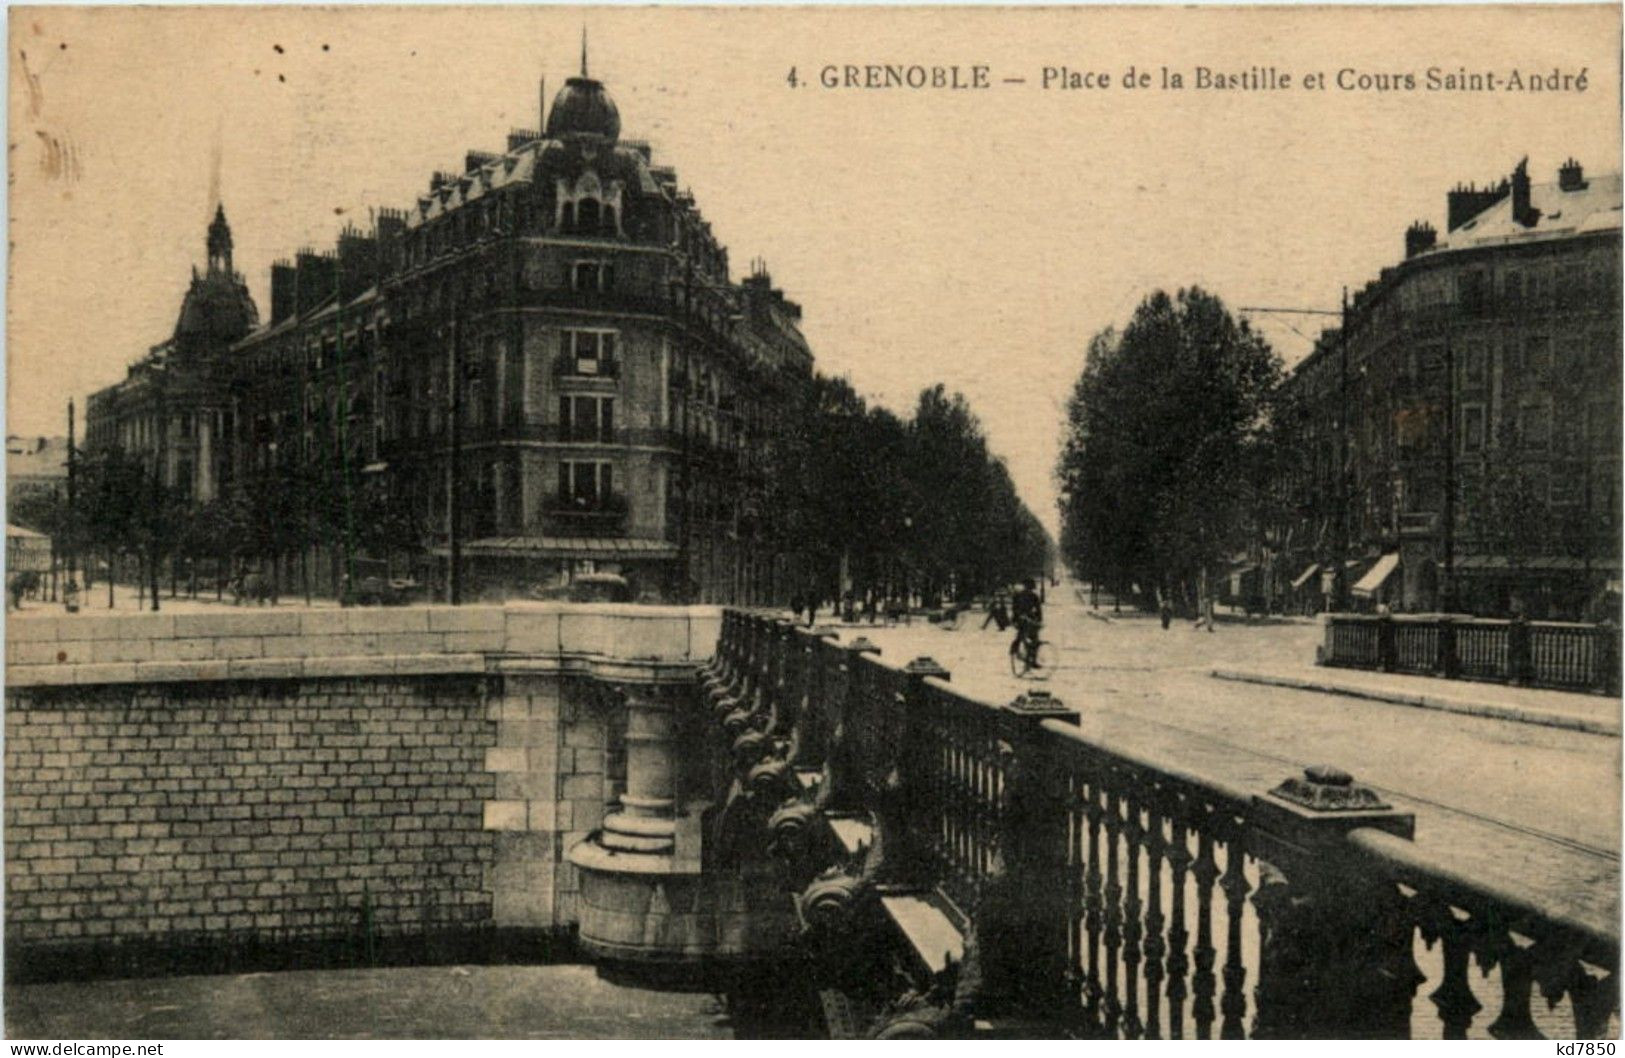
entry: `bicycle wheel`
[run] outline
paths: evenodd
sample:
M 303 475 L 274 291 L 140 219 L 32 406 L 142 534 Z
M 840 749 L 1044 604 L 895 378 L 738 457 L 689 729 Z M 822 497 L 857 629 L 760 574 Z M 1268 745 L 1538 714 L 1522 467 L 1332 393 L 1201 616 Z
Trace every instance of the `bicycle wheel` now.
M 1059 662 L 1059 650 L 1056 645 L 1048 641 L 1040 641 L 1037 648 L 1036 655 L 1037 664 L 1030 673 L 1031 678 L 1041 680 L 1048 680 L 1055 671 Z

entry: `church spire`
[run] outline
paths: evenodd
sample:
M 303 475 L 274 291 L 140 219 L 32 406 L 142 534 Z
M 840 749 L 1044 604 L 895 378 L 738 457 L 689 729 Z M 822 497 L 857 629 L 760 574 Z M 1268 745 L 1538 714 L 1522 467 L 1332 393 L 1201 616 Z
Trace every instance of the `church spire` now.
M 588 46 L 587 29 L 584 24 L 582 30 L 581 55 L 581 63 L 580 76 L 584 79 L 589 78 L 588 65 Z
M 208 229 L 207 242 L 209 275 L 222 274 L 229 277 L 233 273 L 232 256 L 233 241 L 229 225 L 224 214 L 223 203 L 217 203 L 216 213 Z

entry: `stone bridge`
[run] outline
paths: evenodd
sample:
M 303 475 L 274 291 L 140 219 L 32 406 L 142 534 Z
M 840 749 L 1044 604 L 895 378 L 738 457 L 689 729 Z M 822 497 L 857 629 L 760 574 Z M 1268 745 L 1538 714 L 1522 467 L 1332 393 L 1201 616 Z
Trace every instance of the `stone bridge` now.
M 1612 928 L 1543 911 L 1540 897 L 1465 876 L 1413 837 L 1412 820 L 1333 767 L 1311 768 L 1268 789 L 1242 789 L 1086 739 L 1064 704 L 1034 694 L 1004 705 L 964 696 L 929 658 L 892 666 L 871 647 L 764 615 L 702 608 L 517 603 L 503 607 L 244 612 L 116 617 L 20 617 L 7 628 L 6 804 L 8 979 L 355 962 L 539 959 L 577 953 L 661 980 L 741 972 L 782 983 L 788 1004 L 816 1001 L 832 1036 L 1373 1037 L 1552 1034 L 1535 1001 L 1558 1006 L 1565 1034 L 1596 1038 L 1617 1029 L 1618 939 Z

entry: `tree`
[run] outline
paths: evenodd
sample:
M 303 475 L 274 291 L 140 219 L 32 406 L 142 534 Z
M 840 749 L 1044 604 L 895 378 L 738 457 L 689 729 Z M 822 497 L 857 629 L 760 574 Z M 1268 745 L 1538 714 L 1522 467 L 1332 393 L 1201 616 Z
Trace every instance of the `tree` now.
M 1062 495 L 1063 547 L 1068 563 L 1094 580 L 1104 580 L 1117 588 L 1189 585 L 1204 578 L 1216 564 L 1247 544 L 1260 505 L 1268 502 L 1270 472 L 1280 443 L 1272 426 L 1282 363 L 1263 338 L 1229 314 L 1220 298 L 1192 287 L 1171 298 L 1160 290 L 1144 299 L 1121 334 L 1107 328 L 1093 337 L 1068 407 L 1068 432 L 1057 470 Z

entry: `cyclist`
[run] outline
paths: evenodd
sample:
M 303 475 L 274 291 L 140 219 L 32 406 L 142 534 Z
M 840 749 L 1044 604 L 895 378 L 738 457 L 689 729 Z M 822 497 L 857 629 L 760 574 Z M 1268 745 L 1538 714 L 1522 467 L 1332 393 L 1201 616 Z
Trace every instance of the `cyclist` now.
M 1013 595 L 1011 602 L 1011 617 L 1016 627 L 1016 635 L 1009 650 L 1013 654 L 1022 651 L 1029 668 L 1040 668 L 1037 656 L 1040 630 L 1043 622 L 1041 601 L 1035 590 L 1034 580 L 1030 577 L 1025 579 Z

